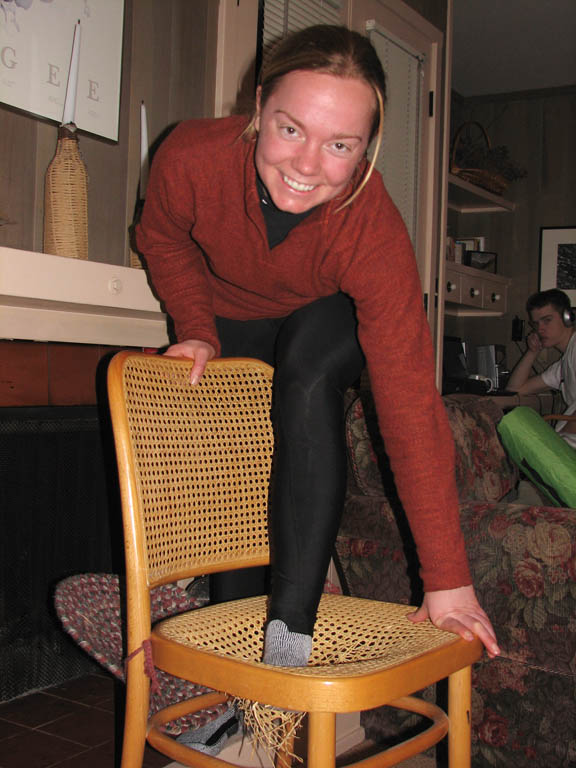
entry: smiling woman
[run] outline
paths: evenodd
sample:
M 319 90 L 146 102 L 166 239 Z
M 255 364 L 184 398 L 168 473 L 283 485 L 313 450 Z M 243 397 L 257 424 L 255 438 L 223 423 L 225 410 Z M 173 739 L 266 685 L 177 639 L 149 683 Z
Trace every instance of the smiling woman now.
M 308 662 L 318 604 L 338 528 L 346 485 L 346 456 L 343 431 L 343 394 L 368 366 L 381 429 L 398 488 L 418 546 L 426 597 L 413 621 L 427 619 L 470 640 L 476 632 L 493 656 L 499 650 L 490 622 L 474 598 L 459 521 L 451 432 L 435 383 L 433 350 L 421 299 L 421 288 L 410 240 L 400 215 L 366 155 L 368 145 L 381 129 L 386 83 L 381 63 L 369 39 L 344 27 L 316 26 L 287 37 L 265 62 L 253 116 L 183 122 L 170 134 L 155 156 L 137 239 L 155 287 L 174 321 L 177 340 L 165 354 L 192 358 L 191 386 L 198 382 L 208 360 L 217 355 L 261 358 L 274 366 L 275 473 L 271 491 L 270 532 L 273 550 L 271 592 L 264 648 L 264 662 L 281 666 L 303 666 Z M 264 592 L 266 575 L 251 569 L 211 579 L 211 600 L 222 601 Z
M 361 80 L 305 71 L 297 71 L 284 76 L 266 102 L 262 104 L 260 87 L 257 96 L 257 114 L 255 125 L 259 135 L 255 155 L 256 168 L 276 208 L 292 213 L 302 213 L 340 195 L 348 185 L 367 148 L 376 105 L 376 98 L 370 86 Z

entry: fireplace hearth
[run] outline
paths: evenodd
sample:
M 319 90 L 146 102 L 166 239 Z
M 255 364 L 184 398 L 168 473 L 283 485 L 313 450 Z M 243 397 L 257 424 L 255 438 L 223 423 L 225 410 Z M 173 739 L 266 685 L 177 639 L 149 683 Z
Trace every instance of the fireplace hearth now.
M 64 633 L 54 611 L 52 596 L 56 582 L 68 575 L 81 572 L 119 571 L 122 536 L 114 483 L 113 454 L 106 430 L 95 406 L 0 408 L 0 513 L 2 517 L 0 555 L 0 700 L 5 701 L 30 691 L 46 687 L 94 670 L 94 663 Z

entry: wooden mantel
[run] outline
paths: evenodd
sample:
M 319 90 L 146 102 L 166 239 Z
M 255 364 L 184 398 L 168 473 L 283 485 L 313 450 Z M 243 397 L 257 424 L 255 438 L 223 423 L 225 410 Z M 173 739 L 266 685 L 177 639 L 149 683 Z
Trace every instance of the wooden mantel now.
M 41 341 L 158 348 L 168 344 L 166 318 L 148 283 L 144 270 L 68 258 L 4 247 L 0 247 L 0 339 Z

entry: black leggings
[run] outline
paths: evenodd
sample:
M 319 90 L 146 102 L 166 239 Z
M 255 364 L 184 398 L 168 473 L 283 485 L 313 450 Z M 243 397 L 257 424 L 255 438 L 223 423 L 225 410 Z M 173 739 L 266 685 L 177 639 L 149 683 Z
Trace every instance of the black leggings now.
M 273 567 L 269 619 L 282 619 L 291 631 L 312 634 L 318 605 L 341 517 L 346 483 L 346 459 L 342 397 L 347 388 L 360 376 L 365 361 L 356 334 L 357 326 L 353 302 L 342 293 L 312 302 L 285 318 L 241 322 L 217 317 L 217 327 L 222 347 L 222 356 L 247 356 L 261 359 L 275 366 L 272 417 L 275 434 L 275 474 L 271 497 L 270 535 Z M 264 593 L 266 589 L 264 568 L 215 574 L 211 579 L 211 599 L 216 602 Z

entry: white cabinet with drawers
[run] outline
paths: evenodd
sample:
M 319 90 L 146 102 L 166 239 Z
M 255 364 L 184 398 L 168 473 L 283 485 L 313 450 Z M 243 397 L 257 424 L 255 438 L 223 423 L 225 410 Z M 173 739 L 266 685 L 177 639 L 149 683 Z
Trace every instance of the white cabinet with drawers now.
M 461 316 L 473 316 L 477 315 L 496 316 L 504 314 L 507 309 L 507 297 L 510 279 L 496 274 L 488 274 L 476 269 L 450 262 L 446 265 L 445 310 L 446 315 Z
M 506 313 L 507 309 L 508 292 L 511 280 L 505 276 L 489 273 L 447 260 L 445 267 L 444 284 L 440 293 L 444 300 L 444 313 L 450 316 L 500 316 Z M 499 214 L 512 212 L 515 207 L 510 201 L 476 186 L 449 173 L 448 180 L 448 207 L 458 215 L 473 214 Z

